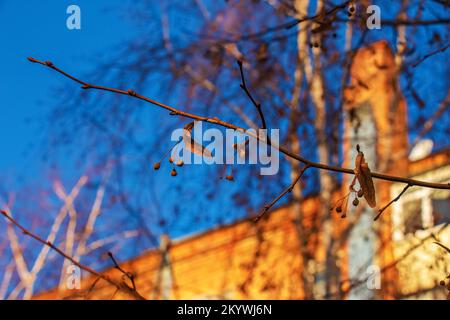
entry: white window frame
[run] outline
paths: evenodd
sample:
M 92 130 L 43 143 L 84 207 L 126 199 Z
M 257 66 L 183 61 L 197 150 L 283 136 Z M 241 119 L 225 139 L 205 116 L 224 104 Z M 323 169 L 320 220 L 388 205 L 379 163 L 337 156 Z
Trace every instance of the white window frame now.
M 412 187 L 397 201 L 392 204 L 393 230 L 393 241 L 402 241 L 405 237 L 405 226 L 404 215 L 402 212 L 404 204 L 410 201 L 415 201 L 420 200 L 421 206 L 421 210 L 422 226 L 425 230 L 417 230 L 414 235 L 420 237 L 425 237 L 429 235 L 431 229 L 435 226 L 433 219 L 432 195 L 435 193 L 435 190 L 430 188 Z M 444 166 L 413 177 L 414 179 L 444 183 L 448 182 L 450 179 L 450 165 Z M 393 199 L 398 196 L 406 185 L 398 182 L 391 186 L 391 198 Z

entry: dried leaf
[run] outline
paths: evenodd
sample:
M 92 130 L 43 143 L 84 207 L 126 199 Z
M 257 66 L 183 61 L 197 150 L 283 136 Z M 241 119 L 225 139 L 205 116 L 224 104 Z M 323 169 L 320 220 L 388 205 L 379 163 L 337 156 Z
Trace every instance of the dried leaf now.
M 211 151 L 202 145 L 196 142 L 192 139 L 189 141 L 185 141 L 187 149 L 192 153 L 209 158 L 212 158 L 212 154 Z
M 363 152 L 359 152 L 355 161 L 355 173 L 362 190 L 364 197 L 371 208 L 376 207 L 376 198 L 374 185 L 370 170 L 368 165 L 365 160 Z
M 195 123 L 196 122 L 191 122 L 184 127 L 183 140 L 185 144 L 187 149 L 192 153 L 202 156 L 210 158 L 212 157 L 212 155 L 211 151 L 202 145 L 196 142 L 192 137 L 192 131 L 194 127 Z

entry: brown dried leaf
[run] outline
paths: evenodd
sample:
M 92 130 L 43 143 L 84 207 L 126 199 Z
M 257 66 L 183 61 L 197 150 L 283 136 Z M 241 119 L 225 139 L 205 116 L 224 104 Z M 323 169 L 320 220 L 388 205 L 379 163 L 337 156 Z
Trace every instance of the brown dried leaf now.
M 187 149 L 192 153 L 209 158 L 213 157 L 211 151 L 202 145 L 196 142 L 192 139 L 191 140 L 187 142 L 185 141 Z
M 212 155 L 211 151 L 202 145 L 198 143 L 192 138 L 192 134 L 191 134 L 195 124 L 195 122 L 191 122 L 184 127 L 183 140 L 185 144 L 187 149 L 192 153 L 202 156 L 210 158 L 212 157 Z
M 371 208 L 376 207 L 376 198 L 374 185 L 370 170 L 368 165 L 365 160 L 363 152 L 359 152 L 355 161 L 355 173 L 357 177 L 359 183 L 363 192 L 364 197 Z
M 362 152 L 358 152 L 355 162 L 355 173 L 359 172 L 359 169 L 362 163 L 365 162 L 364 155 Z
M 376 198 L 374 185 L 370 170 L 367 164 L 363 163 L 360 168 L 361 170 L 359 175 L 358 176 L 358 180 L 363 191 L 364 198 L 365 198 L 370 207 L 374 208 L 375 206 L 376 208 Z

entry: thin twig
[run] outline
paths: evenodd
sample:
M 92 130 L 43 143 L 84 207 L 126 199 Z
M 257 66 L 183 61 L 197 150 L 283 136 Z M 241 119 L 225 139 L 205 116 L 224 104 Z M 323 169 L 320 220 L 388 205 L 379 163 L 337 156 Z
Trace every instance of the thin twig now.
M 263 210 L 254 218 L 254 222 L 258 221 L 274 206 L 282 197 L 288 193 L 292 192 L 292 191 L 294 187 L 299 181 L 305 172 L 310 166 L 309 165 L 305 165 L 302 169 L 301 171 L 291 184 L 281 193 L 269 204 L 265 205 Z
M 419 134 L 416 137 L 411 145 L 409 150 L 411 151 L 418 142 L 432 129 L 436 122 L 444 113 L 448 108 L 450 105 L 450 91 L 449 89 L 445 98 L 440 104 L 437 109 L 431 117 L 429 117 L 423 125 L 423 127 Z
M 438 242 L 433 242 L 438 245 L 447 251 L 447 253 L 450 253 L 450 248 L 449 248 L 446 246 Z
M 246 94 L 257 110 L 261 119 L 262 125 L 262 129 L 267 129 L 267 126 L 265 118 L 261 108 L 261 104 L 255 100 L 248 89 L 247 85 L 246 84 L 243 69 L 243 64 L 241 60 L 238 60 L 237 63 L 239 67 L 240 70 L 241 80 L 242 81 L 240 85 L 241 88 Z
M 95 89 L 130 96 L 147 102 L 164 109 L 170 111 L 170 115 L 176 115 L 221 126 L 242 132 L 260 141 L 265 142 L 262 138 L 243 128 L 216 118 L 218 117 L 211 118 L 203 116 L 200 116 L 183 111 L 144 96 L 139 94 L 132 90 L 124 90 L 95 85 L 93 85 L 78 79 L 55 66 L 52 62 L 48 61 L 45 62 L 29 57 L 28 60 L 48 67 L 58 72 L 72 80 L 82 85 L 82 89 Z M 271 145 L 282 153 L 307 165 L 318 169 L 355 175 L 353 169 L 346 168 L 314 162 L 292 152 L 286 147 L 275 145 Z M 434 183 L 407 178 L 373 172 L 371 177 L 378 179 L 394 182 L 400 182 L 409 184 L 413 186 L 418 186 L 436 189 L 443 189 L 450 190 L 450 183 Z
M 108 255 L 113 262 L 114 263 L 114 267 L 125 275 L 131 281 L 133 289 L 136 290 L 135 282 L 134 277 L 134 275 L 129 272 L 128 272 L 121 268 L 119 264 L 118 264 L 113 255 L 111 252 L 108 252 Z
M 379 209 L 379 211 L 377 215 L 374 219 L 375 222 L 387 208 L 394 202 L 398 201 L 400 198 L 411 186 L 410 184 L 407 184 L 397 197 L 392 200 L 381 209 Z
M 89 296 L 94 289 L 100 279 L 100 278 L 97 277 L 91 285 L 86 293 L 85 298 L 85 300 L 87 300 Z
M 449 43 L 443 47 L 433 51 L 429 53 L 424 56 L 419 60 L 412 65 L 413 68 L 417 67 L 420 64 L 430 57 L 439 53 L 445 52 L 446 50 L 450 45 L 450 43 Z
M 29 231 L 24 227 L 20 224 L 5 211 L 0 209 L 1 214 L 14 225 L 22 231 L 25 235 L 29 236 L 44 245 L 47 246 L 57 252 L 57 253 L 77 266 L 81 269 L 86 271 L 104 280 L 114 286 L 119 290 L 126 292 L 131 295 L 137 299 L 142 300 L 146 299 L 134 289 L 130 287 L 126 284 L 117 282 L 106 275 L 100 273 L 80 263 L 69 256 L 51 242 L 45 240 Z

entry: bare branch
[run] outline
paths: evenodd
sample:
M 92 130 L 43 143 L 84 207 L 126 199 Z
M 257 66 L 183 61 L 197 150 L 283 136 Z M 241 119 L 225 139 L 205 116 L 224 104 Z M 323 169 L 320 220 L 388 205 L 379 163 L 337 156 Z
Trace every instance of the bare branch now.
M 267 212 L 271 208 L 285 195 L 288 193 L 292 192 L 292 191 L 294 187 L 299 181 L 303 175 L 306 170 L 311 166 L 307 165 L 302 168 L 302 169 L 298 176 L 294 179 L 290 186 L 287 188 L 280 194 L 269 204 L 264 206 L 264 208 L 261 213 L 259 213 L 257 217 L 253 221 L 256 222 L 260 220 Z
M 112 92 L 118 94 L 127 95 L 142 100 L 166 110 L 170 111 L 170 115 L 176 115 L 221 126 L 242 132 L 260 141 L 265 142 L 262 138 L 248 131 L 243 128 L 219 119 L 216 117 L 212 118 L 193 114 L 180 110 L 147 97 L 137 93 L 132 90 L 124 90 L 102 86 L 93 85 L 83 81 L 75 77 L 56 67 L 52 62 L 48 61 L 45 62 L 29 57 L 28 60 L 48 67 L 58 72 L 72 80 L 82 85 L 82 89 L 93 89 Z M 352 169 L 329 165 L 324 164 L 311 161 L 299 155 L 293 153 L 286 147 L 273 145 L 272 147 L 277 148 L 280 152 L 309 166 L 324 170 L 337 172 L 354 175 L 354 170 Z M 401 182 L 413 185 L 436 189 L 443 189 L 450 190 L 450 183 L 435 183 L 406 178 L 390 175 L 373 172 L 371 177 L 383 180 L 395 182 Z
M 133 288 L 129 287 L 126 283 L 116 281 L 112 279 L 108 276 L 100 273 L 80 263 L 69 256 L 51 242 L 43 240 L 42 238 L 34 234 L 28 230 L 20 224 L 14 219 L 4 210 L 0 210 L 1 214 L 14 225 L 18 228 L 26 235 L 34 239 L 44 245 L 52 249 L 57 252 L 57 253 L 77 266 L 81 269 L 91 274 L 104 280 L 118 289 L 116 290 L 121 290 L 129 294 L 135 298 L 140 300 L 144 300 L 146 299 Z
M 114 264 L 114 267 L 122 273 L 131 281 L 133 289 L 136 290 L 135 282 L 134 279 L 134 275 L 129 272 L 128 272 L 121 268 L 115 259 L 112 253 L 110 252 L 108 252 L 108 255 Z
M 261 119 L 262 125 L 261 129 L 267 129 L 267 126 L 265 118 L 261 108 L 261 104 L 255 100 L 248 89 L 247 85 L 246 84 L 243 69 L 243 65 L 242 61 L 238 60 L 237 63 L 239 67 L 240 70 L 241 80 L 242 81 L 240 85 L 241 88 L 246 94 L 257 110 Z
M 392 200 L 382 208 L 380 209 L 377 215 L 374 219 L 375 222 L 387 208 L 394 202 L 398 201 L 403 194 L 412 186 L 408 184 L 404 188 L 398 196 Z
M 433 51 L 429 53 L 424 56 L 419 60 L 415 62 L 412 66 L 414 68 L 416 67 L 424 61 L 430 57 L 439 53 L 445 52 L 446 50 L 450 45 L 450 43 L 448 43 L 448 44 L 441 48 Z
M 435 123 L 441 116 L 444 112 L 449 107 L 450 103 L 450 91 L 449 89 L 445 98 L 440 104 L 438 108 L 433 115 L 429 118 L 428 118 L 419 134 L 418 134 L 411 145 L 410 150 L 432 129 Z
M 446 249 L 446 252 L 450 254 L 450 248 L 449 248 L 446 246 L 438 242 L 433 242 L 443 248 L 445 251 Z

